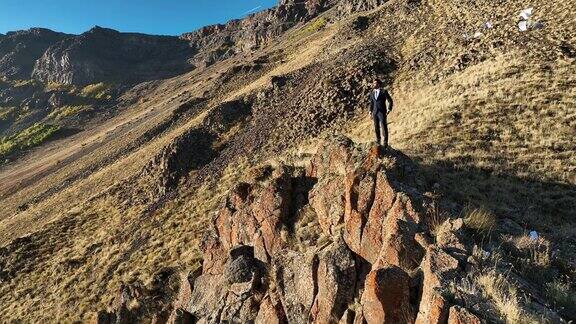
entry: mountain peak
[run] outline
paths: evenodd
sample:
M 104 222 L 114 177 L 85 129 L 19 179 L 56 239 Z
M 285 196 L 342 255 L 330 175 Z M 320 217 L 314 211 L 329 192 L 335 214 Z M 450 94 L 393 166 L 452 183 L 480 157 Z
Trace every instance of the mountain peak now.
M 119 31 L 109 28 L 102 27 L 97 25 L 95 25 L 95 26 L 83 34 L 116 34 L 120 33 Z

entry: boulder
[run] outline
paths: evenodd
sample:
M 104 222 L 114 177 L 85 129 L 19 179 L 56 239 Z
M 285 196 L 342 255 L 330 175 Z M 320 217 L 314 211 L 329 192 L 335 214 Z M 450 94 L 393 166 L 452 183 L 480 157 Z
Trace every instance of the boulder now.
M 306 253 L 285 250 L 278 254 L 273 261 L 275 282 L 279 283 L 277 289 L 289 323 L 299 323 L 307 321 L 316 296 L 318 262 L 319 264 L 318 256 L 313 250 Z
M 410 278 L 407 273 L 398 267 L 392 266 L 371 271 L 367 276 L 364 283 L 364 291 L 362 295 L 361 303 L 364 316 L 368 324 L 377 323 L 412 323 L 414 320 L 414 314 L 411 308 L 410 301 Z
M 255 259 L 251 256 L 243 254 L 231 259 L 226 265 L 224 271 L 224 276 L 229 284 L 242 283 L 251 281 L 254 277 L 259 278 L 259 271 L 258 266 Z
M 449 280 L 453 278 L 458 267 L 458 261 L 437 246 L 433 245 L 428 248 L 421 266 L 423 272 L 422 295 L 419 307 L 419 311 L 416 319 L 416 323 L 445 323 L 448 311 L 447 304 L 441 293 L 441 289 Z
M 343 315 L 349 303 L 353 300 L 356 281 L 356 274 L 355 261 L 351 252 L 344 242 L 340 241 L 332 244 L 319 254 L 319 263 L 317 273 L 317 282 L 318 292 L 311 312 L 311 316 L 314 321 L 318 323 L 324 323 L 337 322 Z

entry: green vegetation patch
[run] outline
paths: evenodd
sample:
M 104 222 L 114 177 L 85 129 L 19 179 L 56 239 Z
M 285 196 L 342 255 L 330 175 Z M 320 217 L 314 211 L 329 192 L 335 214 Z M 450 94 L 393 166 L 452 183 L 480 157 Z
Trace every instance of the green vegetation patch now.
M 0 137 L 0 158 L 4 158 L 21 150 L 37 146 L 51 138 L 60 128 L 60 126 L 37 123 L 30 127 L 14 135 L 7 137 Z
M 327 19 L 323 17 L 319 17 L 303 27 L 296 30 L 288 36 L 292 39 L 300 39 L 308 36 L 323 29 L 328 24 L 328 20 Z
M 59 119 L 74 116 L 78 114 L 83 111 L 87 111 L 92 109 L 92 105 L 67 105 L 69 106 L 65 106 L 58 108 L 49 114 L 49 118 Z
M 108 100 L 112 98 L 111 92 L 114 87 L 113 85 L 107 83 L 101 82 L 96 84 L 92 84 L 85 87 L 80 91 L 80 95 L 84 97 L 98 99 L 104 99 Z
M 57 82 L 48 82 L 45 87 L 45 91 L 49 92 L 50 91 L 57 91 L 70 92 L 74 92 L 76 89 L 76 87 L 72 85 L 59 83 Z
M 322 17 L 320 17 L 311 22 L 306 28 L 305 31 L 308 33 L 313 33 L 318 31 L 322 29 L 327 25 L 327 21 L 326 18 Z

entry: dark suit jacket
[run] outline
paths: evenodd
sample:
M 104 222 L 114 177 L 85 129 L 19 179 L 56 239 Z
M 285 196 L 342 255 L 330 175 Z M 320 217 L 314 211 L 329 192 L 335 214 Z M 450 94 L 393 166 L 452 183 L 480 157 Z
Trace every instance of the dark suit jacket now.
M 378 98 L 375 97 L 374 90 L 372 90 L 369 97 L 370 105 L 370 111 L 374 117 L 377 113 L 381 113 L 385 116 L 387 112 L 392 110 L 393 106 L 393 102 L 391 97 L 389 93 L 386 89 L 380 89 L 380 94 L 379 92 Z

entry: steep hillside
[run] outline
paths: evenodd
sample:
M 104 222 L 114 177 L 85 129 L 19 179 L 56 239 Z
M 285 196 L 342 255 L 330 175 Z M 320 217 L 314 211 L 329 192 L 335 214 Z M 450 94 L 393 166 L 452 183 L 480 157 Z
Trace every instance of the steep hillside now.
M 302 295 L 305 315 L 320 322 L 328 316 L 352 318 L 371 305 L 371 314 L 385 314 L 390 300 L 378 294 L 378 282 L 406 282 L 395 287 L 403 311 L 389 316 L 413 319 L 430 314 L 430 302 L 439 282 L 445 310 L 439 321 L 458 316 L 514 323 L 521 320 L 559 322 L 575 319 L 576 234 L 575 123 L 575 15 L 570 11 L 576 2 L 535 1 L 533 20 L 543 22 L 543 28 L 520 32 L 516 24 L 525 5 L 518 1 L 367 1 L 345 0 L 337 2 L 307 1 L 281 3 L 279 7 L 255 16 L 295 22 L 295 26 L 271 28 L 270 40 L 252 17 L 229 25 L 255 28 L 249 36 L 239 27 L 214 26 L 183 38 L 207 52 L 193 56 L 195 69 L 172 78 L 142 83 L 119 95 L 111 108 L 119 112 L 83 131 L 45 144 L 0 170 L 0 303 L 0 319 L 63 322 L 94 319 L 109 320 L 121 310 L 141 318 L 170 314 L 175 305 L 198 317 L 210 317 L 211 311 L 226 310 L 229 320 L 234 318 L 232 302 L 220 305 L 206 304 L 208 288 L 192 291 L 195 303 L 174 304 L 180 273 L 206 276 L 210 260 L 226 261 L 228 249 L 212 253 L 202 236 L 213 233 L 214 215 L 261 208 L 263 215 L 278 215 L 275 205 L 257 205 L 258 192 L 286 193 L 279 180 L 296 178 L 334 142 L 332 133 L 345 133 L 357 142 L 372 141 L 371 122 L 365 113 L 370 81 L 376 76 L 384 79 L 395 100 L 395 109 L 390 116 L 391 144 L 397 157 L 411 156 L 416 165 L 390 173 L 398 177 L 399 191 L 428 199 L 431 204 L 414 204 L 429 211 L 408 218 L 412 232 L 396 234 L 406 238 L 398 247 L 423 252 L 408 256 L 409 262 L 381 268 L 375 266 L 375 250 L 367 254 L 348 238 L 339 242 L 337 231 L 354 225 L 339 218 L 352 213 L 338 209 L 339 183 L 324 176 L 315 188 L 317 202 L 309 201 L 311 187 L 302 186 L 272 235 L 288 253 L 266 251 L 271 258 L 285 256 L 285 261 L 266 260 L 266 266 L 283 265 L 285 274 L 294 270 L 293 260 L 305 253 L 321 262 L 310 268 L 312 293 Z M 275 311 L 287 306 L 289 316 L 299 313 L 285 300 L 293 295 L 280 271 L 265 277 L 280 285 L 275 293 L 272 285 L 245 288 L 246 273 L 239 272 L 234 288 L 249 290 L 253 307 L 244 320 L 268 308 L 267 316 L 282 314 Z M 347 295 L 320 289 L 347 277 L 319 275 L 318 264 L 338 265 L 358 288 Z M 371 146 L 349 144 L 358 167 Z M 240 243 L 255 247 L 249 221 L 236 234 L 246 233 Z M 360 206 L 355 209 L 361 233 L 369 217 Z M 380 170 L 395 170 L 389 154 L 379 160 Z M 345 296 L 329 304 L 320 303 L 318 296 Z M 430 272 L 432 256 L 447 262 Z M 394 233 L 387 225 L 368 238 Z M 243 261 L 254 261 L 249 249 L 240 249 Z M 343 166 L 332 165 L 336 179 L 341 179 Z M 375 213 L 373 224 L 385 221 L 384 213 Z M 219 240 L 233 235 L 218 228 Z M 338 258 L 351 251 L 359 256 Z M 448 282 L 436 276 L 450 273 Z M 226 273 L 216 266 L 214 276 Z M 369 193 L 365 202 L 370 205 L 374 198 Z M 415 240 L 418 232 L 429 240 Z M 256 194 L 242 194 L 248 188 Z
M 328 0 L 300 1 L 291 0 L 283 0 L 274 8 L 257 13 L 244 19 L 231 21 L 225 24 L 208 26 L 190 33 L 185 33 L 181 37 L 190 42 L 190 46 L 198 51 L 193 60 L 197 66 L 206 66 L 223 59 L 229 58 L 237 54 L 250 52 L 270 43 L 287 30 L 299 24 L 310 20 L 329 8 L 338 1 Z

